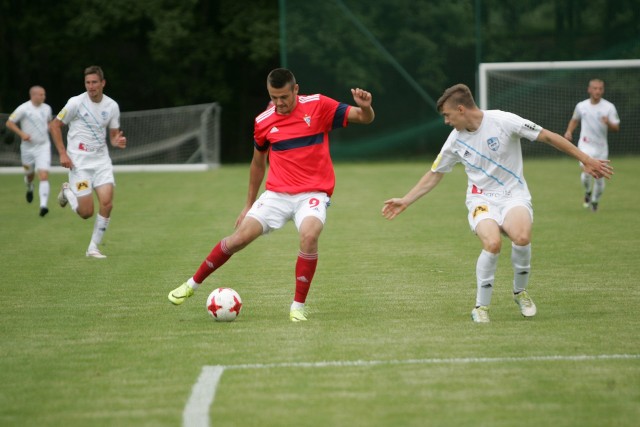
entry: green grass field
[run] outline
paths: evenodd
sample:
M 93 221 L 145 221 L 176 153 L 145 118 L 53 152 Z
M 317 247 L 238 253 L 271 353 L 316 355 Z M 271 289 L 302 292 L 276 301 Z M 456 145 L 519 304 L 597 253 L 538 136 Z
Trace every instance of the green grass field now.
M 21 175 L 0 175 L 0 262 L 2 297 L 0 312 L 0 426 L 177 426 L 194 422 L 194 413 L 208 414 L 211 426 L 636 426 L 640 417 L 640 250 L 640 158 L 619 158 L 597 215 L 582 208 L 578 166 L 572 159 L 526 160 L 525 173 L 534 198 L 533 270 L 529 290 L 539 309 L 535 319 L 523 320 L 511 296 L 510 245 L 505 241 L 497 275 L 489 325 L 474 325 L 469 318 L 475 299 L 475 264 L 481 245 L 468 229 L 464 204 L 465 176 L 460 166 L 433 191 L 391 223 L 379 215 L 384 199 L 405 194 L 430 165 L 430 158 L 421 163 L 337 164 L 337 187 L 320 245 L 319 267 L 307 302 L 312 314 L 307 323 L 291 323 L 287 315 L 293 292 L 297 237 L 293 224 L 262 238 L 232 258 L 185 305 L 174 307 L 167 300 L 168 292 L 191 276 L 216 242 L 231 232 L 245 199 L 249 166 L 231 166 L 204 173 L 118 173 L 114 213 L 103 245 L 106 261 L 84 258 L 93 224 L 56 205 L 55 196 L 66 175 L 53 174 L 49 216 L 39 219 L 36 206 L 26 204 Z M 218 286 L 234 287 L 243 298 L 244 308 L 237 321 L 225 324 L 213 322 L 204 308 L 208 292 Z M 189 399 L 205 365 L 224 367 L 212 406 Z

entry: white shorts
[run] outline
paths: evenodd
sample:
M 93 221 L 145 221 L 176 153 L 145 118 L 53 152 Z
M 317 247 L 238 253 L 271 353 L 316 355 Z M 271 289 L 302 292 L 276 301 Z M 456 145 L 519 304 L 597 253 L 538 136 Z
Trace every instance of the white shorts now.
M 257 220 L 262 224 L 263 230 L 263 234 L 282 228 L 289 220 L 293 220 L 297 229 L 299 229 L 304 219 L 310 216 L 318 218 L 324 225 L 326 220 L 326 211 L 330 203 L 330 199 L 325 192 L 312 192 L 296 194 L 278 193 L 266 190 L 253 205 L 246 216 L 251 217 Z
M 466 205 L 468 209 L 468 221 L 472 231 L 474 232 L 479 222 L 485 219 L 493 219 L 499 226 L 503 225 L 506 216 L 509 210 L 515 207 L 521 206 L 527 208 L 533 222 L 533 211 L 530 199 L 522 198 L 514 198 L 510 197 L 506 198 L 486 196 L 487 195 L 467 195 Z
M 74 168 L 69 171 L 69 181 L 70 187 L 76 196 L 81 197 L 91 194 L 94 188 L 107 184 L 111 184 L 115 186 L 115 181 L 113 173 L 113 167 L 110 163 L 108 164 L 98 165 L 92 168 L 84 168 L 80 169 Z
M 26 175 L 30 175 L 37 170 L 49 171 L 51 164 L 51 151 L 50 144 L 42 144 L 34 145 L 28 142 L 21 142 L 21 159 Z

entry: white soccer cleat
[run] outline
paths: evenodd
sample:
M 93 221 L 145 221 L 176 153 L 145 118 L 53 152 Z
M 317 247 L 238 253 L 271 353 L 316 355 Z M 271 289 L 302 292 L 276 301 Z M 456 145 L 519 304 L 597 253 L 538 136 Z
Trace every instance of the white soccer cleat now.
M 60 206 L 64 208 L 68 203 L 68 200 L 64 194 L 64 190 L 69 188 L 69 184 L 66 182 L 64 183 L 63 183 L 60 191 L 57 197 L 58 202 Z
M 490 321 L 488 313 L 489 308 L 486 306 L 481 306 L 474 308 L 471 313 L 472 320 L 476 323 L 489 323 Z
M 107 257 L 107 256 L 102 254 L 99 250 L 100 249 L 94 248 L 96 249 L 88 249 L 86 252 L 86 257 L 90 258 L 103 259 Z
M 514 295 L 514 300 L 516 304 L 520 307 L 521 314 L 525 317 L 532 317 L 536 315 L 537 310 L 536 306 L 526 290 L 524 290 Z

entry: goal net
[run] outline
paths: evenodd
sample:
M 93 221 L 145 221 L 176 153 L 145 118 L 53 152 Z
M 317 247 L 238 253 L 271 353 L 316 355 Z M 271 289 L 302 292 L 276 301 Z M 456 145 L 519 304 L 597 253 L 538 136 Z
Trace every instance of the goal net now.
M 616 60 L 614 61 L 574 61 L 552 62 L 500 63 L 482 63 L 479 69 L 479 104 L 482 109 L 497 109 L 512 112 L 532 121 L 546 129 L 563 135 L 577 103 L 589 97 L 587 90 L 589 81 L 595 77 L 605 82 L 604 98 L 610 101 L 616 106 L 621 121 L 619 133 L 609 132 L 609 155 L 640 155 L 640 146 L 637 142 L 637 137 L 640 133 L 640 60 Z M 534 143 L 522 144 L 524 155 L 555 155 L 560 153 L 548 144 Z M 574 142 L 578 139 L 579 128 L 574 135 Z
M 116 170 L 142 171 L 185 170 L 199 170 L 220 166 L 220 119 L 221 107 L 216 103 L 195 105 L 142 111 L 122 112 L 120 120 L 121 128 L 127 138 L 127 147 L 123 150 L 110 148 L 110 155 Z M 5 127 L 9 114 L 0 114 L 0 167 L 17 167 L 21 166 L 20 155 L 20 139 Z M 52 166 L 59 166 L 59 159 L 56 150 L 52 143 Z M 67 126 L 62 133 L 66 143 Z

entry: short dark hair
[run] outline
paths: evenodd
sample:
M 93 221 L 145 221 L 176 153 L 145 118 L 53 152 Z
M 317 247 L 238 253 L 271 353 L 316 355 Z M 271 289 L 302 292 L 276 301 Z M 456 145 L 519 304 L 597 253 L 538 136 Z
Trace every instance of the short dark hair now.
M 279 89 L 285 87 L 285 85 L 289 84 L 293 87 L 296 83 L 295 77 L 291 71 L 285 68 L 278 68 L 271 71 L 267 77 L 267 81 L 268 85 L 276 89 Z
M 84 71 L 84 76 L 90 75 L 91 74 L 95 74 L 99 76 L 100 80 L 104 80 L 104 75 L 103 71 L 100 66 L 94 65 L 87 67 Z
M 437 109 L 440 113 L 445 103 L 450 102 L 455 105 L 462 105 L 468 108 L 472 108 L 476 107 L 474 99 L 468 86 L 461 84 L 457 84 L 445 90 L 442 96 L 438 99 L 437 104 Z

